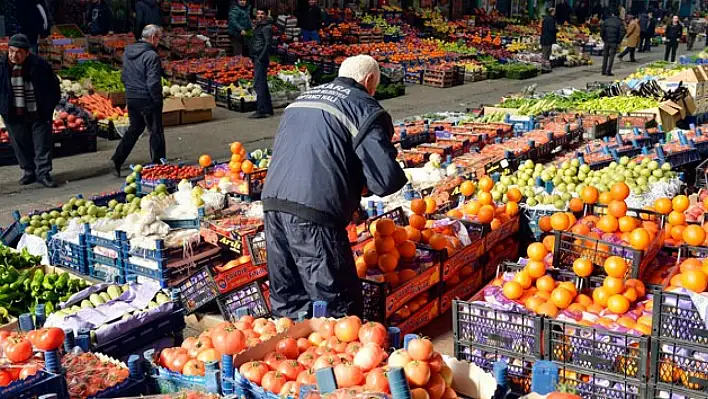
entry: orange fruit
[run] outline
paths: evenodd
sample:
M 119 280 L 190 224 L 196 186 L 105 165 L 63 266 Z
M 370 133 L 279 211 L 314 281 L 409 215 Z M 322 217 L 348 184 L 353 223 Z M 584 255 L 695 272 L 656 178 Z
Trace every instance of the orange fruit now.
M 416 253 L 416 248 L 415 244 L 411 241 L 404 241 L 399 245 L 397 249 L 401 257 L 405 259 L 411 259 L 415 257 Z
M 670 281 L 669 285 L 673 287 L 682 287 L 682 273 L 681 273 L 674 275 L 670 280 Z
M 575 302 L 580 304 L 586 307 L 592 304 L 593 302 L 592 297 L 591 299 L 588 295 L 582 294 L 578 294 L 580 295 L 577 295 L 574 301 Z
M 629 196 L 630 190 L 627 184 L 623 182 L 618 182 L 613 184 L 610 190 L 611 195 L 614 200 L 623 201 Z
M 623 293 L 621 294 L 626 298 L 632 303 L 636 302 L 639 296 L 637 290 L 633 287 L 627 287 L 625 284 L 625 289 Z
M 581 235 L 587 235 L 590 231 L 590 227 L 587 225 L 583 223 L 577 223 L 571 228 L 571 232 Z
M 636 289 L 639 298 L 640 298 L 644 297 L 646 293 L 646 289 L 644 283 L 641 281 L 637 279 L 627 279 L 624 283 L 626 288 L 627 287 L 631 287 L 635 289 Z
M 623 216 L 618 219 L 618 226 L 620 231 L 623 232 L 631 232 L 636 226 L 636 221 L 633 217 L 629 216 Z
M 417 274 L 414 270 L 408 269 L 403 269 L 405 270 L 401 270 L 398 274 L 401 284 L 402 284 L 412 279 L 417 276 Z
M 525 268 L 527 272 L 530 277 L 536 279 L 541 277 L 545 275 L 546 271 L 546 267 L 543 262 L 539 261 L 530 260 L 527 264 Z
M 613 200 L 612 195 L 608 192 L 604 192 L 600 194 L 598 201 L 600 204 L 607 205 Z
M 466 180 L 459 186 L 460 190 L 460 193 L 466 197 L 471 196 L 474 192 L 475 188 L 474 183 L 468 180 Z
M 211 156 L 207 154 L 204 154 L 200 156 L 198 161 L 200 166 L 204 168 L 208 167 L 212 164 L 212 160 Z
M 518 283 L 523 289 L 528 289 L 532 284 L 532 280 L 528 272 L 524 270 L 521 270 L 514 275 L 513 280 L 514 281 Z
M 426 224 L 426 218 L 422 216 L 417 214 L 414 214 L 409 217 L 409 225 L 414 228 L 418 230 L 422 230 L 425 228 Z
M 426 202 L 422 199 L 413 199 L 410 204 L 411 210 L 414 214 L 421 215 L 425 213 L 427 207 Z
M 424 199 L 426 206 L 426 212 L 424 213 L 430 214 L 434 213 L 437 208 L 437 204 L 435 200 L 429 197 Z
M 691 290 L 697 293 L 701 293 L 705 291 L 708 286 L 708 278 L 704 272 L 700 270 L 688 270 L 688 271 L 681 273 L 681 286 L 686 289 Z
M 675 211 L 683 213 L 687 210 L 690 204 L 690 202 L 687 196 L 685 195 L 677 195 L 679 196 L 675 196 L 672 200 L 672 207 Z
M 421 239 L 421 231 L 411 226 L 407 226 L 404 228 L 406 232 L 408 240 L 416 242 L 419 242 Z
M 254 168 L 254 164 L 249 160 L 244 160 L 241 167 L 243 172 L 246 174 L 249 174 L 253 172 Z
M 428 229 L 425 229 L 421 231 L 421 241 L 426 244 L 429 243 L 432 236 L 434 232 L 432 230 Z
M 366 275 L 368 267 L 363 257 L 358 257 L 355 262 L 356 269 L 357 273 L 358 278 L 364 278 Z
M 433 250 L 442 250 L 448 244 L 448 240 L 447 239 L 444 235 L 436 233 L 433 233 L 430 238 L 429 240 L 429 244 Z
M 583 203 L 581 199 L 577 198 L 572 198 L 569 203 L 569 209 L 573 212 L 581 212 L 583 209 Z
M 695 258 L 686 258 L 680 265 L 680 272 L 682 273 L 689 270 L 702 270 L 703 265 L 701 261 Z
M 491 229 L 492 231 L 496 230 L 500 228 L 502 224 L 501 220 L 497 218 L 494 218 L 490 224 Z
M 575 274 L 581 277 L 589 277 L 592 273 L 594 268 L 592 263 L 590 259 L 584 258 L 577 258 L 573 263 L 572 267 Z
M 240 153 L 235 153 L 237 154 L 232 154 L 230 160 L 236 162 L 242 162 L 243 160 L 243 159 Z
M 392 252 L 395 248 L 395 242 L 392 237 L 388 236 L 383 236 L 375 239 L 374 241 L 376 250 L 378 254 L 383 254 Z
M 475 200 L 471 200 L 463 206 L 463 212 L 466 214 L 473 215 L 477 215 L 480 209 L 481 209 L 481 205 Z
M 685 225 L 686 223 L 685 215 L 684 214 L 677 211 L 671 211 L 669 214 L 668 218 L 668 222 L 672 225 L 674 226 L 679 225 Z
M 527 248 L 527 255 L 530 260 L 542 261 L 548 253 L 545 247 L 542 243 L 531 243 Z
M 488 192 L 480 192 L 477 197 L 477 201 L 482 205 L 492 205 L 493 203 L 493 199 L 492 195 Z
M 242 163 L 240 162 L 238 162 L 230 161 L 228 165 L 231 172 L 240 172 Z
M 378 256 L 378 264 L 379 268 L 382 272 L 387 273 L 393 271 L 397 266 L 398 262 L 398 258 L 392 254 L 386 253 Z
M 232 154 L 239 154 L 244 149 L 242 144 L 239 142 L 233 142 L 232 144 L 231 142 L 230 149 Z
M 627 207 L 626 203 L 622 200 L 616 200 L 616 199 L 611 201 L 608 205 L 608 214 L 609 214 L 617 218 L 620 218 L 626 215 Z
M 542 216 L 539 220 L 538 225 L 539 229 L 544 232 L 548 232 L 552 229 L 550 216 Z
M 511 201 L 506 204 L 506 213 L 510 216 L 515 216 L 519 211 L 519 207 L 517 202 Z
M 558 287 L 560 287 L 564 288 L 568 291 L 574 296 L 577 295 L 577 289 L 572 281 L 566 281 L 558 283 Z
M 616 314 L 624 314 L 629 310 L 630 304 L 629 300 L 623 296 L 618 294 L 616 294 L 609 297 L 607 303 L 607 309 L 612 312 Z
M 367 265 L 367 266 L 372 267 L 378 265 L 378 257 L 377 253 L 375 249 L 369 249 L 364 252 L 363 259 Z
M 524 303 L 524 306 L 528 309 L 534 312 L 537 312 L 538 307 L 545 303 L 545 300 L 537 296 L 529 296 Z
M 515 187 L 511 187 L 507 192 L 507 197 L 508 201 L 517 202 L 517 203 L 522 199 L 522 195 L 520 190 Z
M 667 226 L 667 228 L 670 227 L 670 233 L 672 239 L 680 241 L 683 240 L 683 230 L 688 226 L 682 225 L 679 225 L 675 226 Z
M 494 184 L 493 180 L 489 177 L 487 176 L 483 176 L 478 182 L 478 186 L 480 190 L 487 193 L 491 191 L 494 185 Z
M 587 306 L 586 307 L 586 311 L 593 314 L 597 314 L 601 313 L 604 309 L 605 308 L 601 305 L 597 303 L 593 303 Z
M 682 238 L 688 245 L 693 246 L 699 246 L 703 244 L 706 238 L 706 233 L 704 229 L 697 225 L 690 225 L 684 229 L 682 233 Z
M 572 312 L 576 312 L 580 313 L 585 311 L 586 309 L 587 308 L 583 305 L 578 303 L 572 303 L 565 309 Z
M 408 236 L 407 232 L 405 228 L 396 225 L 392 235 L 397 246 L 404 242 L 408 240 Z
M 539 277 L 536 281 L 536 288 L 540 291 L 552 292 L 555 288 L 556 284 L 554 278 L 548 275 L 543 275 L 545 276 Z
M 593 303 L 603 307 L 607 306 L 607 302 L 610 296 L 609 292 L 603 286 L 594 289 L 592 293 Z
M 542 242 L 544 246 L 549 252 L 553 252 L 555 247 L 555 235 L 547 235 L 547 236 L 543 238 Z
M 460 219 L 464 216 L 462 212 L 461 212 L 457 209 L 452 209 L 446 213 L 446 217 L 447 216 L 454 219 Z
M 491 223 L 494 218 L 494 209 L 492 206 L 488 205 L 483 205 L 477 214 L 477 218 L 478 222 L 485 224 L 487 223 Z M 482 193 L 485 194 L 489 194 L 487 193 Z
M 553 302 L 549 301 L 537 307 L 537 313 L 548 317 L 555 318 L 557 315 L 559 311 L 558 309 Z
M 396 228 L 395 224 L 392 219 L 383 218 L 375 221 L 376 225 L 375 230 L 378 233 L 382 236 L 391 236 Z
M 550 299 L 550 295 L 551 291 L 543 291 L 539 290 L 534 294 L 545 301 L 547 301 Z
M 401 280 L 398 274 L 394 271 L 385 274 L 385 281 L 387 281 L 391 286 L 391 288 L 396 288 L 401 285 Z
M 523 292 L 523 288 L 518 282 L 514 281 L 510 281 L 503 284 L 503 293 L 506 298 L 513 300 L 520 298 Z
M 624 282 L 622 278 L 613 277 L 611 276 L 606 276 L 603 282 L 603 286 L 610 295 L 621 294 L 624 290 Z
M 590 186 L 585 186 L 581 192 L 580 197 L 585 204 L 595 204 L 598 200 L 599 194 L 598 190 L 594 187 Z
M 666 198 L 660 198 L 654 201 L 654 209 L 659 213 L 664 215 L 668 214 L 672 211 L 673 207 L 672 201 L 670 199 Z
M 569 291 L 562 287 L 557 287 L 552 291 L 551 296 L 551 300 L 556 307 L 560 309 L 565 309 L 572 303 L 573 299 L 573 295 Z
M 558 212 L 551 216 L 551 227 L 556 230 L 564 231 L 568 229 L 570 225 L 570 221 L 566 213 Z
M 631 246 L 635 249 L 640 250 L 644 250 L 648 248 L 650 244 L 651 239 L 649 233 L 643 228 L 636 228 L 630 233 L 629 242 Z M 702 232 L 703 232 L 702 228 L 695 226 Z
M 618 230 L 618 223 L 617 218 L 611 215 L 607 214 L 602 216 L 597 223 L 597 227 L 601 230 L 606 233 L 612 233 Z

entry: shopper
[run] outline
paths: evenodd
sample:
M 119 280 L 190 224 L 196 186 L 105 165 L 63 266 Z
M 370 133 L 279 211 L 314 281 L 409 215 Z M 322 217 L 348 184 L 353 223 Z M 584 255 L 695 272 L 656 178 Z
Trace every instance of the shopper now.
M 20 167 L 24 171 L 19 183 L 25 186 L 36 181 L 47 187 L 57 187 L 51 175 L 53 142 L 51 125 L 54 109 L 60 99 L 60 89 L 59 82 L 50 65 L 38 56 L 29 52 L 32 43 L 25 34 L 16 34 L 9 39 L 8 56 L 0 60 L 0 112 L 9 134 L 12 146 Z
M 610 16 L 602 22 L 600 34 L 604 44 L 603 52 L 602 75 L 609 76 L 614 76 L 612 73 L 612 68 L 617 50 L 618 46 L 621 42 L 625 35 L 625 30 L 623 22 L 617 17 L 617 12 L 614 10 L 610 10 Z
M 542 48 L 542 55 L 544 62 L 550 62 L 550 58 L 552 51 L 552 46 L 556 43 L 557 29 L 555 16 L 556 10 L 553 8 L 549 8 L 542 21 L 541 36 L 540 40 Z
M 623 61 L 623 57 L 628 54 L 630 55 L 630 62 L 636 62 L 635 56 L 635 52 L 636 48 L 639 44 L 640 36 L 640 32 L 639 19 L 635 16 L 629 15 L 630 22 L 627 28 L 626 37 L 626 46 L 624 50 L 618 55 L 619 59 Z
M 346 229 L 354 212 L 359 209 L 362 193 L 367 190 L 382 197 L 397 192 L 407 181 L 403 171 L 396 161 L 397 152 L 391 141 L 393 130 L 391 117 L 373 97 L 380 79 L 379 63 L 367 54 L 346 59 L 341 65 L 338 78 L 331 83 L 307 91 L 286 109 L 274 143 L 273 158 L 262 194 L 270 286 L 270 300 L 273 313 L 278 316 L 295 317 L 299 311 L 310 311 L 313 300 L 327 300 L 329 316 L 362 315 L 362 293 Z
M 303 40 L 305 42 L 309 42 L 313 41 L 318 43 L 320 42 L 319 31 L 322 27 L 322 10 L 317 4 L 317 0 L 309 0 L 307 7 L 303 9 L 298 17 L 299 23 L 302 30 Z
M 704 19 L 696 15 L 690 19 L 688 30 L 687 47 L 687 51 L 691 51 L 694 45 L 697 35 L 705 32 L 706 25 Z
M 680 24 L 678 15 L 674 15 L 670 24 L 666 26 L 665 31 L 666 47 L 665 52 L 664 61 L 669 61 L 669 54 L 670 56 L 670 61 L 675 62 L 678 45 L 683 31 L 683 26 Z
M 31 51 L 37 54 L 39 37 L 44 37 L 48 35 L 50 26 L 49 18 L 49 14 L 46 10 L 45 4 L 43 0 L 18 0 L 15 2 L 17 21 L 17 32 L 25 35 L 28 39 L 30 43 L 30 47 Z
M 641 15 L 639 20 L 640 32 L 640 37 L 639 52 L 649 52 L 651 45 L 651 41 L 654 35 L 655 27 L 655 21 L 653 17 L 653 14 L 650 10 L 649 12 Z
M 228 29 L 231 40 L 233 55 L 244 55 L 244 39 L 247 34 L 253 27 L 251 17 L 251 6 L 249 5 L 247 0 L 237 0 L 232 6 L 229 12 L 228 23 Z
M 122 138 L 111 159 L 113 164 L 115 176 L 120 177 L 120 170 L 146 127 L 150 135 L 150 153 L 152 162 L 157 163 L 166 156 L 166 148 L 162 118 L 162 111 L 163 101 L 161 80 L 162 74 L 161 60 L 156 50 L 162 35 L 162 29 L 155 25 L 148 25 L 143 29 L 140 41 L 126 47 L 123 59 L 122 81 L 125 87 L 130 126 Z
M 157 0 L 136 0 L 135 7 L 135 32 L 134 30 L 135 38 L 139 41 L 142 37 L 142 32 L 147 25 L 151 25 L 162 26 L 162 22 L 161 18 L 160 9 L 157 3 Z
M 268 10 L 265 8 L 258 8 L 256 18 L 256 24 L 251 41 L 250 50 L 250 55 L 254 64 L 254 87 L 257 97 L 257 110 L 248 118 L 255 119 L 259 119 L 268 117 L 273 115 L 273 109 L 267 81 L 268 66 L 270 61 L 269 54 L 272 38 L 272 20 L 268 15 Z
M 111 9 L 105 0 L 92 0 L 89 5 L 87 14 L 88 28 L 88 32 L 92 35 L 106 35 L 111 29 L 111 24 L 112 14 Z

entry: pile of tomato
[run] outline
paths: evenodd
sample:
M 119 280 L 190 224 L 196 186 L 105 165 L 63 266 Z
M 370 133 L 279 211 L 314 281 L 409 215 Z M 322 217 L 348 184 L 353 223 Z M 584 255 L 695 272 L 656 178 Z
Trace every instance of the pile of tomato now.
M 52 351 L 57 349 L 62 346 L 64 339 L 64 331 L 59 328 L 43 328 L 38 330 L 34 330 L 27 333 L 0 331 L 0 348 L 2 351 L 2 356 L 11 363 L 0 365 L 0 387 L 10 386 L 15 380 L 23 380 L 34 375 L 44 367 L 44 360 L 40 352 L 35 355 L 35 351 Z
M 107 360 L 93 353 L 83 353 L 81 354 L 67 354 L 62 359 L 62 366 L 66 373 L 66 377 L 70 399 L 83 399 L 94 396 L 98 393 L 118 385 L 126 380 L 129 375 L 129 369 L 123 364 Z
M 143 180 L 158 181 L 162 179 L 180 181 L 178 180 L 195 178 L 203 173 L 203 169 L 197 166 L 184 166 L 169 164 L 165 165 L 156 165 L 144 167 L 141 173 L 141 177 Z

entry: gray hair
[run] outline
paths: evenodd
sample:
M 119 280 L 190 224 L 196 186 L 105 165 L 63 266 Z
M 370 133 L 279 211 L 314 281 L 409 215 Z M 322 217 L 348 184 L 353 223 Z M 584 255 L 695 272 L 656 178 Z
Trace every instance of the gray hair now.
M 145 26 L 142 31 L 141 36 L 144 39 L 148 39 L 156 35 L 161 34 L 162 30 L 162 28 L 156 25 L 152 24 Z
M 380 79 L 380 71 L 378 63 L 374 58 L 368 55 L 358 55 L 356 56 L 350 57 L 344 60 L 340 67 L 338 76 L 350 78 L 360 83 L 365 80 L 368 75 L 373 74 L 375 75 L 377 79 Z

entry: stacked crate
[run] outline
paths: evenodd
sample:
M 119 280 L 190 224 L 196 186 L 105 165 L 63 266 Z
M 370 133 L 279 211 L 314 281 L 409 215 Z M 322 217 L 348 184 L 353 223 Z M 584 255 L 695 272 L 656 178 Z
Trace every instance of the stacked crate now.
M 88 267 L 89 275 L 99 280 L 107 282 L 125 283 L 125 265 L 128 253 L 129 243 L 125 232 L 121 231 L 115 231 L 111 233 L 112 237 L 108 238 L 92 231 L 89 224 L 84 224 L 84 233 L 86 244 Z

